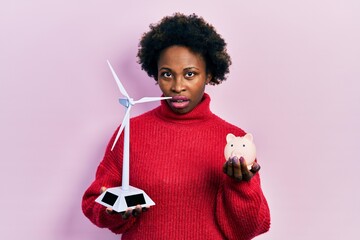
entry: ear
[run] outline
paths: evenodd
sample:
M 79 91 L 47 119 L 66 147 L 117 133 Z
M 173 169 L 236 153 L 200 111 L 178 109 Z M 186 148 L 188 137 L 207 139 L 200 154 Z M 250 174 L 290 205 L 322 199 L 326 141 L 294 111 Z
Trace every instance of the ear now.
M 209 83 L 212 79 L 212 74 L 211 73 L 207 73 L 206 78 L 206 82 L 204 83 L 208 84 L 209 84 Z
M 231 133 L 229 133 L 228 135 L 227 133 L 226 139 L 227 143 L 231 141 L 237 137 Z
M 244 137 L 244 138 L 249 140 L 249 141 L 253 142 L 253 135 L 251 133 L 247 133 Z

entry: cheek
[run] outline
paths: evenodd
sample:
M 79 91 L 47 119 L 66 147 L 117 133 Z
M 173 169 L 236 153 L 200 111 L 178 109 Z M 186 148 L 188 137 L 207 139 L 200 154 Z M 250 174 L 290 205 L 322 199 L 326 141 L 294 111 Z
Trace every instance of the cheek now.
M 196 85 L 195 87 L 194 85 L 194 90 L 195 88 L 198 93 L 203 93 L 205 89 L 205 83 L 203 81 L 199 81 Z
M 161 85 L 159 85 L 160 89 L 163 93 L 165 92 L 163 86 Z
M 164 88 L 164 82 L 160 80 L 157 81 L 157 82 L 161 90 L 162 89 Z
M 162 81 L 158 81 L 158 83 L 160 90 L 164 93 L 169 91 L 170 89 L 171 88 L 169 83 L 167 82 Z

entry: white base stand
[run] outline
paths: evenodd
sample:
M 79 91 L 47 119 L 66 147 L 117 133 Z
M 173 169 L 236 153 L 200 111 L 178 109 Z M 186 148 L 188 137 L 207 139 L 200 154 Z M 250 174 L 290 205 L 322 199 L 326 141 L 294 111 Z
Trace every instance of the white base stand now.
M 155 205 L 151 198 L 142 190 L 131 186 L 126 190 L 124 190 L 120 187 L 109 188 L 98 197 L 95 201 L 106 207 L 110 208 L 117 212 L 121 212 L 125 211 L 129 208 L 135 209 L 136 205 L 140 205 L 143 207 L 147 207 Z

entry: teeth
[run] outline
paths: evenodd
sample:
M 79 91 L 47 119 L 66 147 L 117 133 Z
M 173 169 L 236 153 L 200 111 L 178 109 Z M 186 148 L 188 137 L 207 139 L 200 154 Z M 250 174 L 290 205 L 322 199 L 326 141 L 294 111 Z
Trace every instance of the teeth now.
M 185 100 L 180 99 L 176 100 L 172 100 L 175 102 L 180 103 L 187 101 Z

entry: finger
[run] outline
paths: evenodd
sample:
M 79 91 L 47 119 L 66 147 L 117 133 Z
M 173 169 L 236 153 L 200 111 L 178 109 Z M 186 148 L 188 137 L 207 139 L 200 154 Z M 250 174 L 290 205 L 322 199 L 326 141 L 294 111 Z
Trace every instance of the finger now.
M 223 171 L 226 175 L 227 173 L 228 161 L 226 161 L 223 165 Z
M 106 210 L 105 210 L 107 214 L 111 215 L 119 213 L 110 208 L 106 208 Z
M 107 213 L 110 215 L 116 214 L 120 214 L 120 213 L 116 211 L 111 208 L 106 208 L 105 212 L 106 210 L 106 214 Z
M 124 212 L 121 212 L 122 219 L 124 220 L 128 219 L 131 215 L 132 213 L 132 209 L 128 209 Z
M 142 210 L 142 212 L 147 212 L 148 211 L 150 207 L 143 207 Z
M 137 217 L 141 214 L 142 210 L 141 205 L 137 205 L 135 208 L 135 209 L 132 210 L 132 213 L 133 217 Z
M 226 173 L 228 176 L 233 177 L 233 163 L 232 159 L 229 159 L 227 162 L 227 166 Z
M 242 171 L 239 159 L 236 156 L 233 160 L 233 171 L 234 177 L 237 181 L 241 181 L 243 177 Z
M 254 162 L 251 169 L 250 170 L 251 172 L 255 174 L 256 173 L 260 170 L 261 167 L 260 166 L 257 162 Z
M 103 186 L 102 186 L 100 190 L 100 194 L 106 191 L 107 188 Z
M 252 178 L 253 174 L 251 171 L 249 171 L 248 167 L 244 158 L 242 157 L 241 156 L 240 161 L 241 169 L 243 177 L 242 179 L 246 181 L 248 181 Z

